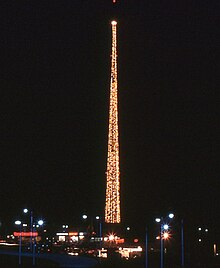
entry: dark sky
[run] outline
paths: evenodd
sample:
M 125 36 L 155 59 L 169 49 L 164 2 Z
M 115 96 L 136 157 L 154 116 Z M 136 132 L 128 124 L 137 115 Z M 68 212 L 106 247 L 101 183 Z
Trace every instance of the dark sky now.
M 220 142 L 219 111 L 219 54 L 220 50 L 219 29 L 219 1 L 203 1 L 119 0 L 114 6 L 110 0 L 97 0 L 29 1 L 8 1 L 1 5 L 1 88 L 0 145 L 1 164 L 0 173 L 1 186 L 0 203 L 0 217 L 2 221 L 12 219 L 25 206 L 30 207 L 50 222 L 58 218 L 62 222 L 73 223 L 84 211 L 91 215 L 103 214 L 105 194 L 105 176 L 107 152 L 108 111 L 110 77 L 111 29 L 110 21 L 115 18 L 118 22 L 118 61 L 121 189 L 122 220 L 131 224 L 150 221 L 157 214 L 163 214 L 172 209 L 177 214 L 194 221 L 211 224 L 220 222 L 219 146 Z

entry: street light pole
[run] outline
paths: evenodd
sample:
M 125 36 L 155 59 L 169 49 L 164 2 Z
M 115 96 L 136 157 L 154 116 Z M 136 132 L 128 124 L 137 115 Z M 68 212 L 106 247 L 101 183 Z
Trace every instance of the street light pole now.
M 184 255 L 184 229 L 183 218 L 181 221 L 181 264 L 182 268 L 184 268 L 185 264 Z
M 36 248 L 37 246 L 36 241 L 36 237 L 34 233 L 33 246 L 33 256 L 32 263 L 34 267 L 36 264 Z M 36 232 L 36 227 L 42 226 L 44 223 L 44 221 L 43 220 L 39 220 L 33 224 L 33 231 Z
M 19 225 L 19 233 L 20 231 L 19 236 L 19 267 L 21 264 L 21 253 L 22 239 L 22 235 L 21 230 L 22 232 L 21 226 L 22 224 L 20 220 L 15 221 L 15 224 L 18 225 Z
M 30 214 L 30 252 L 32 252 L 33 244 L 32 246 L 33 242 L 33 240 L 32 242 L 33 238 L 33 234 L 32 236 L 33 230 L 33 212 L 31 209 Z M 26 215 L 29 211 L 27 208 L 24 208 L 23 211 Z
M 32 261 L 33 266 L 35 266 L 36 262 L 35 259 L 36 255 L 35 257 L 36 253 L 36 240 L 34 235 L 33 246 L 33 253 L 32 258 L 33 256 Z M 35 232 L 35 228 L 36 228 L 34 224 L 34 229 L 32 228 Z
M 145 245 L 146 251 L 145 249 L 146 253 L 145 251 L 146 258 L 145 262 L 146 264 L 146 268 L 148 268 L 148 231 L 146 226 L 146 232 Z
M 163 225 L 161 222 L 160 229 L 160 256 L 161 254 L 160 259 L 160 268 L 163 268 Z
M 169 235 L 168 233 L 164 232 L 164 229 L 166 232 L 169 228 L 169 225 L 166 223 L 165 225 L 163 217 L 159 217 L 161 218 L 157 218 L 154 220 L 158 223 L 160 223 L 160 268 L 163 268 L 164 264 L 164 250 L 163 239 L 168 239 Z M 171 221 L 174 217 L 174 214 L 173 213 L 169 213 L 169 215 L 165 218 L 169 218 Z M 167 236 L 165 237 L 164 235 L 166 234 Z
M 100 232 L 100 251 L 102 248 L 102 223 L 100 218 L 99 227 L 100 231 L 99 229 Z
M 20 230 L 19 243 L 19 265 L 21 265 L 21 254 L 22 244 L 22 240 L 21 227 L 21 223 L 20 225 Z
M 33 232 L 33 211 L 31 211 L 30 214 L 30 233 L 31 231 L 30 240 L 30 252 L 32 252 L 32 247 L 33 249 L 32 245 L 33 247 L 32 243 L 33 245 L 33 234 L 32 236 Z

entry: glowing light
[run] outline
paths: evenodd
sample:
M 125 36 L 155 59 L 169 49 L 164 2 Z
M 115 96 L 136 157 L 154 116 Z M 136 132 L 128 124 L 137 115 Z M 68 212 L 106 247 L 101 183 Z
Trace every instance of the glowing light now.
M 158 224 L 161 220 L 160 218 L 156 218 L 155 220 Z
M 68 255 L 74 256 L 78 256 L 80 254 L 77 252 L 68 252 Z
M 163 237 L 163 239 L 167 240 L 167 238 L 168 240 L 170 236 L 168 232 L 164 232 Z
M 16 220 L 18 221 L 15 221 L 16 226 L 17 225 L 21 225 L 21 221 L 20 220 Z
M 26 208 L 24 209 L 23 210 L 23 211 L 25 214 L 28 213 L 28 209 Z
M 117 83 L 117 51 L 116 47 L 117 41 L 117 27 L 116 29 L 117 21 L 112 21 L 112 44 L 111 67 L 111 73 L 110 96 L 109 119 L 108 146 L 107 167 L 106 175 L 107 179 L 106 192 L 105 215 L 105 223 L 121 223 L 120 208 L 120 184 L 119 173 L 120 175 L 119 166 L 119 140 L 118 135 L 119 137 L 118 128 L 118 110 Z
M 163 227 L 164 230 L 168 230 L 169 228 L 168 224 L 164 224 Z
M 110 240 L 108 241 L 113 241 L 115 239 L 114 235 L 110 234 L 112 235 L 109 235 L 108 239 Z
M 20 236 L 25 237 L 37 237 L 38 235 L 38 233 L 36 232 L 15 232 L 12 234 L 16 237 Z
M 71 240 L 74 242 L 77 242 L 78 240 L 78 236 L 71 236 Z
M 42 226 L 44 223 L 44 221 L 43 220 L 39 220 L 38 223 L 38 225 Z
M 170 213 L 169 216 L 170 219 L 173 219 L 174 218 L 174 214 L 172 213 Z
M 139 257 L 141 256 L 141 252 L 143 251 L 142 247 L 138 246 L 139 247 L 129 248 L 119 248 L 119 251 L 118 251 L 121 256 L 122 257 L 127 259 L 132 258 L 136 258 L 134 257 L 138 255 Z
M 88 216 L 84 214 L 82 217 L 83 219 L 87 219 L 88 217 Z
M 77 236 L 78 234 L 78 232 L 69 232 L 69 236 Z
M 214 254 L 215 257 L 217 254 L 217 245 L 215 243 L 213 246 Z
M 124 238 L 117 238 L 115 242 L 117 243 L 115 244 L 124 244 L 125 241 Z

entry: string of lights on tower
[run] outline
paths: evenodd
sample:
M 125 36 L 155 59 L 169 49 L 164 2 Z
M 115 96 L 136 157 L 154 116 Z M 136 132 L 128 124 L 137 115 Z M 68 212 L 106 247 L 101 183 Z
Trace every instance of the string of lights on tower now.
M 112 43 L 111 66 L 111 71 L 110 94 L 109 121 L 108 144 L 107 166 L 106 177 L 107 182 L 106 185 L 106 192 L 105 215 L 105 223 L 121 223 L 120 206 L 120 181 L 119 174 L 120 176 L 119 165 L 119 142 L 118 119 L 118 92 L 117 69 L 117 24 L 116 20 L 111 22 L 112 28 Z

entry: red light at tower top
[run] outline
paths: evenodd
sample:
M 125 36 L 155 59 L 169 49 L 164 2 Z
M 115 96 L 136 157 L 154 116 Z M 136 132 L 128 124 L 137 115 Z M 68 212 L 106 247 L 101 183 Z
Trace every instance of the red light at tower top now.
M 113 0 L 113 3 L 116 3 L 116 0 Z

